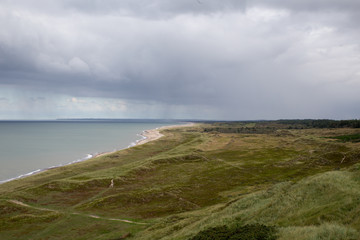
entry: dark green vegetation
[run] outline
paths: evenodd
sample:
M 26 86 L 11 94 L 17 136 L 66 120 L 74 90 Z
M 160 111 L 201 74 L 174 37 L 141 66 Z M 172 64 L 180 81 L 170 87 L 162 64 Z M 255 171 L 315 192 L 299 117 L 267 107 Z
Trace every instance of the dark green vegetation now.
M 340 121 L 324 119 L 316 120 L 309 119 L 307 120 L 281 120 L 275 121 L 281 124 L 292 125 L 309 128 L 360 128 L 360 120 L 340 120 Z
M 337 136 L 333 138 L 338 139 L 344 142 L 349 142 L 347 141 L 355 142 L 359 142 L 360 140 L 360 134 L 354 134 L 350 135 L 347 135 Z
M 312 128 L 297 129 L 289 128 L 288 124 L 276 122 L 206 123 L 192 127 L 164 130 L 165 136 L 156 141 L 76 164 L 51 170 L 29 177 L 0 185 L 0 239 L 190 239 L 215 229 L 246 231 L 249 235 L 255 228 L 261 228 L 264 233 L 269 229 L 268 237 L 273 237 L 272 230 L 276 229 L 278 239 L 359 239 L 360 219 L 360 143 L 353 141 L 339 141 L 336 137 L 358 135 L 360 130 L 353 128 L 316 129 Z M 112 179 L 115 187 L 109 187 Z
M 214 240 L 212 239 L 221 240 L 276 240 L 276 228 L 258 224 L 248 224 L 243 226 L 237 226 L 230 228 L 225 225 L 217 227 L 212 227 L 206 230 L 200 232 L 195 236 L 189 240 Z
M 270 133 L 280 129 L 305 129 L 318 128 L 322 129 L 327 128 L 331 129 L 338 128 L 360 128 L 360 120 L 339 120 L 341 121 L 323 119 L 315 120 L 310 119 L 308 120 L 287 120 L 265 121 L 255 121 L 233 122 L 216 122 L 209 126 L 203 128 L 204 132 L 212 132 L 214 131 L 224 133 L 258 133 L 262 134 L 266 133 Z

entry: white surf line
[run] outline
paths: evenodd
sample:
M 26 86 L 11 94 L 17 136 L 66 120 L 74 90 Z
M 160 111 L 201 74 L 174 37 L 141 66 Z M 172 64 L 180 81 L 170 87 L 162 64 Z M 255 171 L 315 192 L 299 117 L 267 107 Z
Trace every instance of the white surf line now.
M 115 221 L 125 222 L 125 223 L 141 225 L 146 225 L 149 223 L 135 222 L 130 220 L 114 218 L 107 218 L 96 215 L 88 214 L 84 214 L 75 212 L 71 212 L 68 214 L 83 216 L 89 217 L 91 218 L 104 220 Z M 25 207 L 43 211 L 47 211 L 63 213 L 62 211 L 51 209 L 45 208 L 32 206 L 20 201 L 16 200 L 7 200 L 8 202 Z
M 1 179 L 0 184 L 15 180 L 21 179 L 26 177 L 34 175 L 48 170 L 57 168 L 62 167 L 69 165 L 87 160 L 93 158 L 93 154 L 87 154 L 87 156 L 83 158 L 81 158 L 77 160 L 72 161 L 68 163 L 61 164 L 48 167 L 42 169 L 38 169 L 31 172 L 19 175 L 19 176 L 4 180 L 2 180 Z

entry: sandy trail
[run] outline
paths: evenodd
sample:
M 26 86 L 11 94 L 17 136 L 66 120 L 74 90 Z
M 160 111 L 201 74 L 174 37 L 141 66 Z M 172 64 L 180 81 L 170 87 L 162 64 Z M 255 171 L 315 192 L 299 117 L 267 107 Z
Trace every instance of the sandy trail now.
M 16 200 L 8 200 L 8 202 L 25 207 L 43 211 L 49 211 L 53 212 L 66 213 L 74 215 L 78 215 L 92 218 L 97 219 L 113 221 L 118 221 L 127 223 L 132 224 L 143 225 L 147 225 L 147 223 L 137 222 L 132 221 L 130 220 L 115 218 L 110 218 L 102 217 L 97 215 L 89 214 L 85 214 L 76 212 L 72 212 L 68 213 L 69 212 L 64 212 L 57 210 L 39 207 L 32 206 L 20 201 Z

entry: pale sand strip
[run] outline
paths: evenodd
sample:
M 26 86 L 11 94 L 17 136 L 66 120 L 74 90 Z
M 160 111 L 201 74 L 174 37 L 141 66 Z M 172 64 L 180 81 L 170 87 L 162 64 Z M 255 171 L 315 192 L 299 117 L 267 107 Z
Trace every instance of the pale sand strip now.
M 132 224 L 145 225 L 148 223 L 136 222 L 130 220 L 114 218 L 110 218 L 102 217 L 97 215 L 89 214 L 74 212 L 68 212 L 73 215 L 78 215 L 92 218 L 104 220 L 114 221 L 118 221 Z M 16 200 L 7 200 L 8 202 L 25 207 L 43 211 L 48 211 L 61 213 L 65 213 L 66 212 L 62 211 L 51 209 L 39 207 L 32 206 L 20 201 Z M 68 213 L 67 211 L 66 213 Z
M 158 139 L 162 137 L 164 135 L 159 132 L 162 130 L 174 128 L 189 127 L 194 125 L 196 124 L 191 122 L 189 123 L 182 124 L 176 125 L 164 126 L 159 128 L 147 130 L 143 131 L 140 135 L 144 137 L 144 139 L 142 139 L 136 142 L 137 143 L 133 146 L 130 147 L 132 147 L 144 144 Z M 107 152 L 101 153 L 94 156 L 93 158 L 95 158 L 107 155 L 118 151 L 120 150 L 115 150 L 117 151 Z
M 187 124 L 175 125 L 165 126 L 158 128 L 149 130 L 145 130 L 141 135 L 145 137 L 145 139 L 138 141 L 136 145 L 134 146 L 144 144 L 148 142 L 156 140 L 162 137 L 164 135 L 159 132 L 162 130 L 174 128 L 187 127 L 192 126 L 195 124 L 193 123 L 185 123 Z

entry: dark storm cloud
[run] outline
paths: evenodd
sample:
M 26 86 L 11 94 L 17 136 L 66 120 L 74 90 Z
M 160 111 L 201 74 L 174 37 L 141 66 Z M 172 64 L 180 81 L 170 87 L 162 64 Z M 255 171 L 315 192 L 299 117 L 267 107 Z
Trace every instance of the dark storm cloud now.
M 332 117 L 348 116 L 353 117 L 359 116 L 360 111 L 357 107 L 360 99 L 355 91 L 360 85 L 358 29 L 353 21 L 359 8 L 359 1 L 234 1 L 197 0 L 167 1 L 113 1 L 85 0 L 42 1 L 38 0 L 18 1 L 3 1 L 0 6 L 0 85 L 4 84 L 47 92 L 62 93 L 74 96 L 116 98 L 190 107 L 197 105 L 218 109 L 215 117 L 234 118 Z

